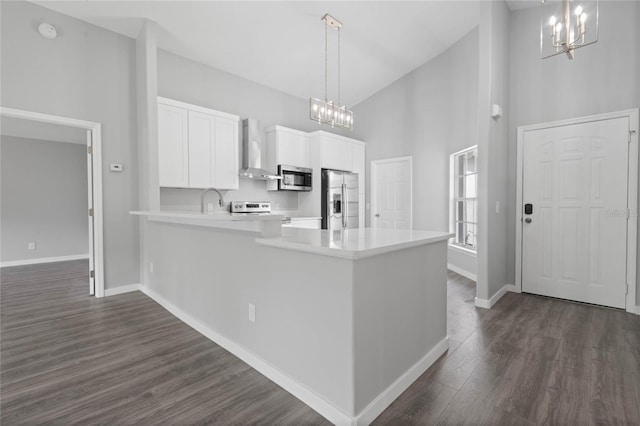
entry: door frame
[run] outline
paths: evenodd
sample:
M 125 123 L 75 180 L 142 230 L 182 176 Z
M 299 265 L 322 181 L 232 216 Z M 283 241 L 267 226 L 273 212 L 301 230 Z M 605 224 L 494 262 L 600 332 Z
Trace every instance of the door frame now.
M 621 118 L 628 118 L 630 125 L 630 137 L 629 148 L 627 205 L 631 213 L 628 222 L 627 255 L 627 263 L 626 279 L 627 283 L 626 306 L 626 311 L 631 313 L 640 314 L 636 305 L 636 277 L 638 226 L 638 141 L 639 109 L 631 109 L 609 113 L 600 114 L 550 122 L 517 127 L 517 145 L 516 200 L 515 210 L 516 244 L 515 270 L 516 274 L 516 292 L 522 292 L 522 223 L 524 155 L 524 137 L 526 132 L 578 124 Z
M 91 132 L 92 145 L 91 160 L 91 168 L 88 167 L 88 183 L 91 187 L 93 198 L 93 245 L 89 247 L 90 254 L 94 260 L 94 284 L 96 297 L 104 297 L 104 275 L 103 240 L 103 211 L 102 188 L 102 167 L 101 144 L 101 123 L 23 110 L 5 107 L 0 107 L 0 115 L 12 118 L 16 118 L 82 129 Z
M 397 157 L 384 159 L 374 160 L 371 161 L 371 209 L 369 213 L 371 227 L 374 227 L 373 221 L 374 219 L 373 215 L 377 208 L 377 193 L 376 189 L 378 184 L 376 174 L 378 166 L 384 164 L 404 161 L 408 163 L 410 180 L 410 189 L 409 187 L 410 196 L 409 200 L 410 208 L 409 229 L 413 229 L 413 179 L 412 156 L 405 156 L 403 157 Z

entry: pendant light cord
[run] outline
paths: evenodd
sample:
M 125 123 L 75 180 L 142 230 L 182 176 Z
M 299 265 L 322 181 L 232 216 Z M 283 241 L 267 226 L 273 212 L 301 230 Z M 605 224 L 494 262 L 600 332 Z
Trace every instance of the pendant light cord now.
M 342 105 L 341 102 L 341 94 L 340 75 L 340 71 L 341 73 L 340 66 L 340 31 L 341 33 L 339 26 L 338 28 L 338 105 Z
M 328 24 L 325 20 L 325 83 L 325 104 L 328 100 L 328 96 L 327 98 L 328 92 L 328 44 Z

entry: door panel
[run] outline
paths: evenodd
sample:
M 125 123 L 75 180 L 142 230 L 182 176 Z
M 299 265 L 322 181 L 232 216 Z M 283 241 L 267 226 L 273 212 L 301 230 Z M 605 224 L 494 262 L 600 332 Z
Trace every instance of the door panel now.
M 402 229 L 412 229 L 412 220 L 411 165 L 411 158 L 402 158 L 397 160 L 376 162 L 372 169 L 372 174 L 376 174 L 372 179 L 372 192 L 375 196 L 372 208 L 372 226 L 381 228 Z
M 523 204 L 532 203 L 532 214 L 523 214 L 522 279 L 523 291 L 532 293 L 621 308 L 625 306 L 626 280 L 628 155 L 628 118 L 620 118 L 526 132 L 524 136 L 523 191 Z
M 220 189 L 238 189 L 239 185 L 238 166 L 239 166 L 238 139 L 238 121 L 216 117 L 215 134 L 215 151 L 212 160 L 212 173 L 214 177 L 213 181 L 215 186 Z
M 188 145 L 188 112 L 186 109 L 162 104 L 158 104 L 158 129 L 159 159 L 159 185 L 165 187 L 188 187 L 189 154 Z
M 211 165 L 212 151 L 214 143 L 215 122 L 216 118 L 215 116 L 198 112 L 189 111 L 189 187 L 196 188 L 207 188 L 213 186 L 212 171 Z

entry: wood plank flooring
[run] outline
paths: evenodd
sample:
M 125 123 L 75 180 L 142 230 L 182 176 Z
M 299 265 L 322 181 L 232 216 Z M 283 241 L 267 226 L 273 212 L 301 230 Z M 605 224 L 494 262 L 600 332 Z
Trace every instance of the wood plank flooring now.
M 74 261 L 62 263 L 2 268 L 1 282 L 0 423 L 4 426 L 20 424 L 118 424 L 221 424 L 329 424 L 323 417 L 240 360 L 178 320 L 142 293 L 136 292 L 100 299 L 88 297 L 87 261 Z
M 87 296 L 86 260 L 1 269 L 0 423 L 4 425 L 23 424 L 243 424 L 329 424 L 325 419 L 234 356 L 185 325 L 139 291 L 97 300 Z M 640 424 L 640 317 L 622 312 L 535 296 L 508 293 L 490 311 L 474 308 L 475 284 L 451 272 L 448 284 L 448 314 L 450 349 L 373 423 L 397 425 L 428 424 Z

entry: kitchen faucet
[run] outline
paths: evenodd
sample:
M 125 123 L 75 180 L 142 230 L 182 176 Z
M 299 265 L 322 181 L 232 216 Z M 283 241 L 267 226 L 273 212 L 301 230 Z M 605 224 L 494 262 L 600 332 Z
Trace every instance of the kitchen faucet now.
M 222 195 L 218 189 L 214 188 L 207 188 L 202 192 L 201 199 L 201 213 L 205 213 L 204 203 L 205 195 L 210 191 L 214 191 L 218 194 L 219 198 L 219 205 L 220 207 L 224 207 L 225 203 L 224 204 L 224 199 Z

